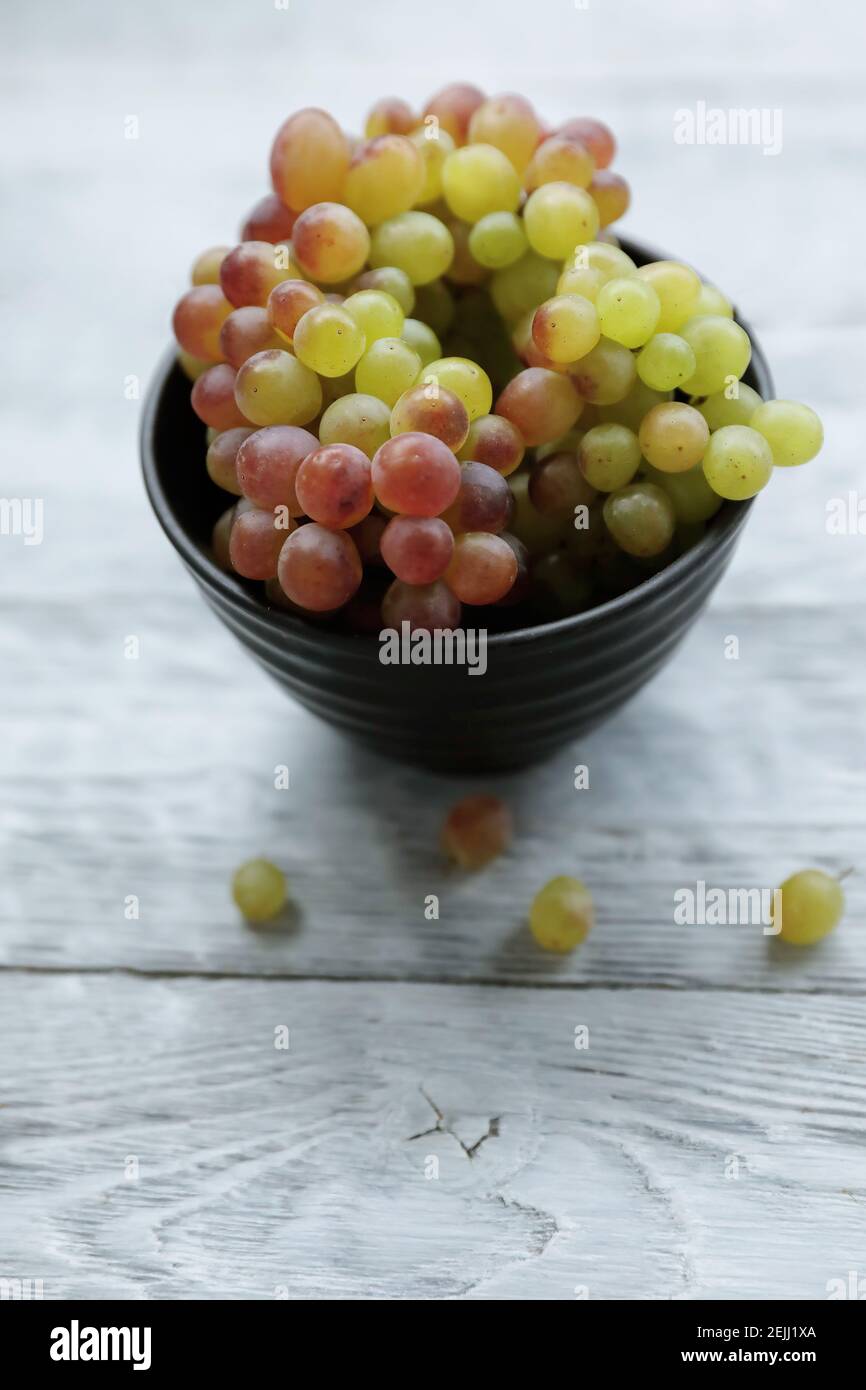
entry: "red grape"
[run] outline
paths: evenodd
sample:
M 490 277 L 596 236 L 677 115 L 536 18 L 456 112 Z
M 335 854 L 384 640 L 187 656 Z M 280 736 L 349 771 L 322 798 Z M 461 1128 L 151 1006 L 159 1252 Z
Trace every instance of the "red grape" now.
M 355 543 L 364 564 L 380 566 L 384 563 L 381 551 L 381 539 L 388 523 L 387 519 L 380 514 L 371 512 L 356 525 L 348 529 Z
M 277 425 L 256 430 L 241 443 L 237 459 L 238 483 L 245 496 L 259 507 L 285 506 L 291 516 L 301 516 L 304 510 L 298 499 L 295 486 L 297 473 L 303 460 L 319 446 L 314 435 L 301 427 Z
M 482 867 L 507 849 L 513 837 L 513 822 L 510 808 L 498 797 L 485 794 L 467 796 L 451 808 L 445 820 L 442 831 L 442 845 L 445 852 L 463 868 L 474 869 Z
M 450 528 L 446 521 L 439 518 L 396 516 L 388 522 L 381 540 L 382 558 L 397 578 L 411 585 L 424 585 L 432 583 L 444 574 L 453 553 L 454 539 Z
M 327 612 L 340 607 L 350 599 L 359 587 L 363 573 L 361 560 L 354 542 L 345 531 L 330 530 L 314 521 L 298 527 L 285 542 L 280 553 L 277 573 L 281 585 L 289 599 L 303 608 L 315 612 Z
M 474 112 L 485 100 L 484 93 L 476 87 L 466 83 L 453 83 L 445 87 L 431 97 L 424 109 L 424 117 L 435 116 L 440 126 L 454 139 L 456 145 L 463 145 L 467 139 L 469 123 Z
M 277 572 L 277 561 L 287 537 L 287 528 L 278 526 L 273 510 L 254 508 L 235 516 L 230 535 L 229 554 L 233 569 L 244 578 L 262 580 L 274 577 Z
M 239 426 L 248 426 L 249 422 L 236 404 L 234 391 L 236 372 L 228 363 L 220 363 L 206 370 L 192 385 L 191 400 L 194 411 L 204 423 L 221 432 Z
M 630 205 L 631 193 L 627 181 L 619 175 L 604 168 L 595 174 L 588 189 L 599 211 L 600 226 L 604 228 L 624 215 Z
M 325 111 L 315 108 L 306 108 L 290 116 L 279 129 L 271 151 L 270 164 L 272 183 L 277 194 L 287 206 L 298 212 L 320 201 L 340 198 L 350 159 L 349 142 L 335 120 Z
M 596 498 L 596 491 L 586 480 L 580 468 L 576 454 L 562 451 L 545 457 L 534 465 L 530 476 L 529 489 L 529 498 L 537 510 L 544 515 L 564 520 L 574 517 L 576 505 L 589 506 Z
M 261 198 L 251 210 L 241 230 L 240 238 L 241 242 L 258 241 L 274 243 L 287 241 L 291 236 L 297 216 L 274 194 L 268 194 Z
M 267 241 L 250 241 L 239 244 L 221 261 L 220 278 L 223 294 L 236 307 L 248 305 L 265 306 L 275 285 L 288 278 L 288 271 L 277 267 L 277 248 Z
M 583 403 L 568 377 L 546 369 L 534 367 L 519 372 L 507 385 L 496 403 L 496 413 L 506 417 L 517 428 L 526 444 L 532 447 L 558 439 L 571 429 L 580 415 Z
M 307 310 L 323 303 L 325 298 L 321 291 L 314 285 L 307 281 L 299 279 L 288 279 L 275 286 L 269 297 L 267 308 L 269 321 L 282 339 L 291 342 L 294 336 L 296 326 Z
M 303 272 L 321 284 L 333 284 L 347 281 L 364 268 L 370 249 L 370 238 L 366 226 L 352 209 L 336 202 L 320 202 L 302 212 L 295 225 L 292 237 L 293 252 L 298 265 Z
M 467 532 L 456 539 L 453 556 L 446 574 L 446 583 L 461 602 L 476 605 L 494 603 L 508 593 L 517 577 L 518 561 L 515 552 L 509 544 L 499 536 L 484 532 Z
M 358 523 L 371 511 L 374 500 L 370 459 L 359 449 L 344 442 L 320 448 L 306 457 L 298 469 L 295 482 L 297 496 L 304 513 L 315 521 L 332 528 L 345 529 Z
M 453 392 L 444 387 L 420 385 L 409 389 L 400 396 L 392 410 L 390 427 L 392 436 L 407 432 L 419 432 L 435 436 L 456 453 L 465 441 L 470 427 L 469 416 L 464 404 Z
M 207 449 L 206 465 L 209 476 L 217 486 L 236 495 L 240 495 L 242 491 L 237 474 L 237 457 L 240 447 L 244 440 L 254 432 L 249 426 L 232 428 L 216 435 Z
M 230 547 L 230 535 L 235 516 L 235 509 L 234 504 L 221 514 L 213 528 L 212 535 L 212 548 L 215 561 L 219 568 L 231 572 Z
M 465 442 L 457 456 L 463 461 L 477 461 L 488 465 L 507 477 L 518 468 L 524 457 L 525 445 L 519 432 L 509 420 L 497 415 L 484 415 L 472 422 Z
M 412 516 L 437 516 L 451 504 L 457 495 L 461 478 L 460 467 L 452 451 L 434 436 L 417 432 L 407 432 L 396 436 L 382 445 L 375 455 L 372 464 L 373 483 L 377 500 L 388 510 Z
M 501 474 L 487 464 L 468 460 L 460 465 L 461 475 L 460 488 L 456 499 L 443 514 L 443 518 L 455 533 L 470 532 L 501 532 L 509 522 L 513 509 L 513 498 L 509 484 Z
M 198 359 L 209 362 L 220 362 L 223 357 L 220 341 L 220 333 L 223 323 L 231 312 L 232 307 L 218 284 L 207 283 L 195 286 L 184 294 L 176 305 L 173 316 L 173 331 L 181 348 Z
M 530 569 L 530 554 L 524 543 L 518 537 L 503 531 L 500 538 L 507 543 L 514 553 L 517 564 L 517 575 L 512 586 L 504 596 L 496 602 L 501 606 L 512 606 L 522 601 L 528 597 L 532 587 Z
M 249 357 L 260 351 L 284 346 L 283 341 L 275 331 L 269 320 L 267 310 L 259 306 L 249 305 L 234 309 L 224 321 L 220 333 L 220 345 L 223 357 L 237 371 Z
M 441 580 L 428 585 L 412 586 L 396 578 L 385 594 L 382 605 L 382 622 L 385 627 L 400 630 L 403 622 L 408 622 L 410 631 L 452 630 L 459 625 L 461 616 L 460 602 L 450 588 Z
M 616 150 L 616 144 L 612 133 L 606 125 L 595 119 L 587 117 L 569 119 L 556 133 L 563 138 L 577 140 L 590 152 L 598 170 L 606 169 L 613 160 Z

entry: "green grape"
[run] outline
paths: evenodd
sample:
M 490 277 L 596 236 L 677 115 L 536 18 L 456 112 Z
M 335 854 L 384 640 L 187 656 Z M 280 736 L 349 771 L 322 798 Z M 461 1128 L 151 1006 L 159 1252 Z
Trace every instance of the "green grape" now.
M 390 410 L 387 404 L 373 395 L 352 393 L 335 400 L 322 415 L 319 430 L 319 438 L 322 445 L 345 443 L 360 449 L 371 459 L 380 446 L 390 438 Z
M 636 474 L 641 461 L 641 451 L 637 436 L 625 426 L 612 423 L 596 425 L 586 432 L 581 441 L 578 453 L 578 461 L 581 472 L 589 484 L 598 491 L 610 493 L 627 486 Z
M 594 242 L 577 247 L 563 268 L 557 287 L 557 293 L 577 293 L 595 302 L 599 288 L 611 279 L 633 276 L 637 274 L 637 267 L 631 258 L 618 247 L 602 242 Z
M 320 375 L 330 378 L 342 377 L 357 364 L 365 350 L 365 335 L 353 317 L 339 306 L 327 302 L 310 309 L 303 315 L 296 326 L 293 341 L 295 355 L 299 361 Z
M 520 180 L 513 165 L 502 151 L 487 143 L 474 143 L 457 149 L 446 158 L 442 168 L 442 189 L 445 200 L 452 212 L 463 221 L 474 224 L 489 213 L 502 211 L 515 212 L 519 206 L 521 193 Z
M 668 395 L 654 391 L 638 379 L 634 379 L 631 387 L 623 398 L 610 404 L 599 403 L 598 414 L 601 422 L 613 422 L 623 424 L 637 432 L 644 417 L 652 407 L 670 398 Z M 582 371 L 588 358 L 578 365 L 578 369 Z
M 264 922 L 272 919 L 281 911 L 287 899 L 286 882 L 284 875 L 272 862 L 258 857 L 239 866 L 233 877 L 231 888 L 233 899 L 244 917 L 250 922 Z
M 596 297 L 596 305 L 600 327 L 603 335 L 631 349 L 641 347 L 655 332 L 661 310 L 659 299 L 653 287 L 637 276 L 612 278 L 600 288 Z
M 812 945 L 827 935 L 836 927 L 844 911 L 845 899 L 839 880 L 817 869 L 806 869 L 789 876 L 778 890 L 781 895 L 781 920 L 779 932 L 781 939 L 792 945 Z
M 804 404 L 783 400 L 771 400 L 758 405 L 750 420 L 751 427 L 764 436 L 771 448 L 774 464 L 781 467 L 798 466 L 810 461 L 821 449 L 823 442 L 823 429 L 820 419 L 812 409 Z
M 237 373 L 234 390 L 237 403 L 246 420 L 260 426 L 283 424 L 304 426 L 320 412 L 323 391 L 316 374 L 288 352 L 277 350 L 265 350 L 248 359 Z
M 397 300 L 405 315 L 411 315 L 415 307 L 415 291 L 411 281 L 405 271 L 395 266 L 382 266 L 375 269 L 366 271 L 358 277 L 353 286 L 353 291 L 368 290 L 382 290 Z
M 532 583 L 536 596 L 542 599 L 544 606 L 553 609 L 555 615 L 576 613 L 587 607 L 592 597 L 592 585 L 587 575 L 576 568 L 567 553 L 558 549 L 533 561 L 531 568 Z
M 343 311 L 351 316 L 362 332 L 367 346 L 382 337 L 401 337 L 404 321 L 404 314 L 399 302 L 388 293 L 381 290 L 368 289 L 359 291 L 347 297 L 341 306 Z
M 537 147 L 542 134 L 542 128 L 530 103 L 520 95 L 507 94 L 486 99 L 473 112 L 469 122 L 469 138 L 470 146 L 485 142 L 503 152 L 518 174 L 522 174 Z
M 562 517 L 552 517 L 542 514 L 534 505 L 529 495 L 530 473 L 523 471 L 513 475 L 509 480 L 514 500 L 514 510 L 509 526 L 509 531 L 523 543 L 531 555 L 542 555 L 556 547 L 568 529 L 568 522 L 563 522 Z
M 442 171 L 446 158 L 455 150 L 455 141 L 440 124 L 435 127 L 424 125 L 408 133 L 409 138 L 418 150 L 424 163 L 425 177 L 422 189 L 416 200 L 417 204 L 424 206 L 434 203 L 442 197 Z
M 665 551 L 673 539 L 676 520 L 673 504 L 665 492 L 653 483 L 633 483 L 608 495 L 603 508 L 603 516 L 606 526 L 620 549 L 637 558 L 651 558 Z
M 468 244 L 470 252 L 478 264 L 489 269 L 502 269 L 518 261 L 528 250 L 528 241 L 520 218 L 511 212 L 501 211 L 488 214 L 476 223 L 469 234 Z
M 711 431 L 733 424 L 749 425 L 757 408 L 762 402 L 760 395 L 748 385 L 736 380 L 722 391 L 709 395 L 699 405 L 697 399 L 693 401 L 704 417 Z
M 552 362 L 563 364 L 573 363 L 583 358 L 595 348 L 601 338 L 598 317 L 594 304 L 578 294 L 556 295 L 541 305 L 535 312 L 531 327 L 532 338 L 539 351 Z
M 415 316 L 428 326 L 441 338 L 449 329 L 453 321 L 455 313 L 455 304 L 452 292 L 439 278 L 426 285 L 418 287 L 416 294 Z
M 672 333 L 662 332 L 653 335 L 640 351 L 637 357 L 636 368 L 640 379 L 653 390 L 668 391 L 678 387 L 695 372 L 696 364 L 695 355 L 690 345 L 683 339 Z
M 696 370 L 682 388 L 692 395 L 708 395 L 721 391 L 733 381 L 742 377 L 748 366 L 751 356 L 751 346 L 748 336 L 740 326 L 728 318 L 718 315 L 706 315 L 689 319 L 680 330 L 680 334 L 694 350 L 697 364 Z
M 773 471 L 773 456 L 768 441 L 756 430 L 748 426 L 730 425 L 717 430 L 711 435 L 703 459 L 703 467 L 708 483 L 721 497 L 731 500 L 745 500 L 752 497 L 768 483 Z
M 467 409 L 470 422 L 490 413 L 493 396 L 490 379 L 480 366 L 467 357 L 450 356 L 437 359 L 418 370 L 417 384 L 427 386 L 434 383 L 454 393 Z
M 569 374 L 572 382 L 582 399 L 596 405 L 611 405 L 624 400 L 634 386 L 636 374 L 635 358 L 627 348 L 603 336 L 594 348 L 575 363 Z
M 678 525 L 693 525 L 707 521 L 720 509 L 723 500 L 708 484 L 702 466 L 699 464 L 687 471 L 677 473 L 663 472 L 647 465 L 645 471 L 645 481 L 655 484 L 667 494 L 672 503 Z
M 709 429 L 705 420 L 695 408 L 685 403 L 672 401 L 655 405 L 642 420 L 638 434 L 641 452 L 652 466 L 664 472 L 675 473 L 687 471 L 699 463 L 704 455 L 709 438 Z
M 530 908 L 529 923 L 533 937 L 543 949 L 563 953 L 571 951 L 585 940 L 594 925 L 594 914 L 591 893 L 581 881 L 573 877 L 563 875 L 551 879 L 535 896 Z
M 343 201 L 369 227 L 376 226 L 409 210 L 421 194 L 426 178 L 425 164 L 418 149 L 405 135 L 386 134 L 365 142 L 354 152 L 342 192 Z M 378 264 L 398 264 L 392 261 L 384 262 Z
M 732 304 L 716 287 L 706 282 L 702 282 L 694 311 L 695 316 L 713 315 L 733 318 L 734 313 Z
M 416 383 L 422 370 L 421 358 L 407 343 L 398 338 L 382 338 L 373 343 L 362 356 L 355 370 L 355 384 L 357 393 L 373 395 L 392 408 L 403 392 Z
M 490 284 L 490 292 L 496 309 L 507 324 L 514 325 L 527 313 L 555 294 L 559 276 L 555 264 L 530 251 L 512 265 L 494 274 Z
M 407 211 L 382 222 L 374 231 L 371 242 L 370 263 L 374 267 L 394 266 L 404 271 L 414 286 L 426 285 L 442 276 L 450 267 L 454 254 L 454 242 L 450 231 L 440 219 L 424 211 Z
M 529 196 L 523 210 L 524 226 L 530 246 L 538 254 L 555 261 L 564 261 L 578 246 L 592 242 L 599 231 L 599 214 L 595 203 L 587 191 L 572 184 L 561 182 L 543 184 Z
M 687 321 L 695 315 L 701 284 L 699 277 L 690 267 L 676 261 L 659 261 L 642 265 L 636 275 L 655 290 L 661 307 L 657 328 L 660 333 L 675 333 Z
M 442 355 L 442 349 L 440 341 L 432 329 L 425 323 L 418 319 L 412 318 L 405 318 L 400 336 L 418 355 L 423 365 L 427 365 Z

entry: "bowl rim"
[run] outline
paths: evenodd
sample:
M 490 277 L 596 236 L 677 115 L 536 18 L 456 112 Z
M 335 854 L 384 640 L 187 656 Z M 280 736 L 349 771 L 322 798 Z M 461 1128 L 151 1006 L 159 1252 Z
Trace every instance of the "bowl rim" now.
M 360 636 L 313 625 L 300 616 L 271 605 L 249 592 L 236 577 L 220 569 L 207 551 L 192 537 L 180 521 L 160 477 L 156 447 L 157 421 L 168 380 L 178 370 L 177 349 L 172 345 L 161 356 L 147 388 L 140 423 L 140 456 L 145 488 L 153 510 L 165 534 L 188 567 L 209 588 L 234 607 L 245 610 L 251 618 L 270 622 L 279 630 L 308 637 L 337 650 L 358 649 Z M 638 611 L 645 600 L 659 597 L 667 589 L 675 589 L 694 572 L 702 569 L 705 559 L 725 542 L 730 541 L 744 525 L 755 498 L 726 503 L 698 542 L 677 558 L 630 589 L 590 609 L 548 622 L 486 634 L 487 647 L 499 648 L 538 641 L 568 633 L 580 634 L 613 618 Z M 774 389 L 771 373 L 762 348 L 735 307 L 733 319 L 747 331 L 753 348 L 749 368 L 757 380 L 757 388 L 764 399 L 772 398 Z M 639 263 L 672 258 L 629 238 L 620 238 L 620 246 Z

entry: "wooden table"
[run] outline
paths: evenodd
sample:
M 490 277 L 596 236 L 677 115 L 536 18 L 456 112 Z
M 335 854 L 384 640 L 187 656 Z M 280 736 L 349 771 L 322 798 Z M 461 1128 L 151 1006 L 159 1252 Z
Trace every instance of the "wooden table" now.
M 763 13 L 741 0 L 711 14 L 679 1 L 650 9 L 536 4 L 533 18 L 494 2 L 440 5 L 436 25 L 398 5 L 126 6 L 99 2 L 82 13 L 57 4 L 3 16 L 14 67 L 0 91 L 13 203 L 3 234 L 7 319 L 4 434 L 7 496 L 44 498 L 44 544 L 0 536 L 4 689 L 0 993 L 2 1278 L 41 1278 L 46 1298 L 825 1298 L 828 1281 L 866 1273 L 866 1188 L 864 536 L 827 533 L 826 503 L 862 486 L 864 283 L 850 228 L 863 208 L 862 8 L 837 5 L 832 26 L 805 0 Z M 524 87 L 552 119 L 587 108 L 614 122 L 637 198 L 627 229 L 696 263 L 735 297 L 759 332 L 782 395 L 809 400 L 824 416 L 828 445 L 819 463 L 778 477 L 756 509 L 731 572 L 675 661 L 611 724 L 532 773 L 484 783 L 512 801 L 520 829 L 510 855 L 474 877 L 445 868 L 436 847 L 443 811 L 472 784 L 414 772 L 356 750 L 272 688 L 199 601 L 148 511 L 136 466 L 137 395 L 164 344 L 169 311 L 197 249 L 225 239 L 261 191 L 270 133 L 290 108 L 316 101 L 355 125 L 373 93 L 426 91 L 453 75 L 454 26 L 488 88 Z M 845 923 L 820 948 L 794 953 L 751 927 L 676 926 L 673 893 L 693 885 L 770 887 L 809 864 L 854 871 Z M 599 922 L 588 944 L 563 961 L 537 952 L 524 922 L 530 896 L 554 872 L 577 872 L 593 890 Z M 784 150 L 676 145 L 674 111 L 697 104 L 782 109 Z M 244 928 L 227 895 L 233 867 L 259 851 L 285 866 L 295 908 L 275 929 Z M 574 791 L 575 764 L 590 766 L 590 790 Z M 426 894 L 440 895 L 440 920 L 425 920 Z M 274 788 L 277 766 L 290 768 L 289 789 Z

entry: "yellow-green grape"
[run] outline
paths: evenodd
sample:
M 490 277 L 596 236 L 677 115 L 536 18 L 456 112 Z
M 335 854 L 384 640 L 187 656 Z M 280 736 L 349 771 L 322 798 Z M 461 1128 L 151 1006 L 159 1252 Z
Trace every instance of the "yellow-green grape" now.
M 416 318 L 405 318 L 400 336 L 418 354 L 423 366 L 442 356 L 441 344 L 435 333 L 427 324 Z
M 235 398 L 239 408 L 248 421 L 260 426 L 280 424 L 305 425 L 320 412 L 322 400 L 322 389 L 317 374 L 288 352 L 272 348 L 256 354 L 247 360 L 239 370 L 235 382 Z
M 774 464 L 781 467 L 799 466 L 809 461 L 817 455 L 823 445 L 823 429 L 820 419 L 810 407 L 800 403 L 783 400 L 771 400 L 758 405 L 751 418 L 750 425 L 765 437 L 771 448 Z
M 518 174 L 522 174 L 538 145 L 543 130 L 530 103 L 520 95 L 506 94 L 485 100 L 473 112 L 469 121 L 468 138 L 470 143 L 487 142 L 504 153 Z
M 191 269 L 191 283 L 195 285 L 220 283 L 220 268 L 223 260 L 232 248 L 228 246 L 216 246 L 206 250 L 197 257 Z
M 568 527 L 561 519 L 543 515 L 534 505 L 529 495 L 530 473 L 525 471 L 511 475 L 509 482 L 514 500 L 514 509 L 508 530 L 524 544 L 531 555 L 543 555 L 558 545 Z
M 440 124 L 433 126 L 424 125 L 411 132 L 408 137 L 418 149 L 424 163 L 425 177 L 421 191 L 415 201 L 419 206 L 425 206 L 435 202 L 442 196 L 442 171 L 446 158 L 455 150 L 455 142 L 451 136 Z
M 318 432 L 321 445 L 345 443 L 360 449 L 371 459 L 375 453 L 390 437 L 390 409 L 386 403 L 373 395 L 352 393 L 339 398 L 329 405 L 322 416 Z
M 696 359 L 696 370 L 682 388 L 692 395 L 708 395 L 721 391 L 732 382 L 742 377 L 748 366 L 751 356 L 751 344 L 745 331 L 731 319 L 718 315 L 707 315 L 692 318 L 681 327 L 680 334 L 693 349 Z
M 404 312 L 396 299 L 386 291 L 369 289 L 359 291 L 347 297 L 341 306 L 344 312 L 351 316 L 363 333 L 368 346 L 381 337 L 401 337 L 404 321 Z
M 440 338 L 449 330 L 454 320 L 456 309 L 454 298 L 449 287 L 439 278 L 428 284 L 417 288 L 414 317 L 428 325 Z
M 477 263 L 489 269 L 502 269 L 518 261 L 527 252 L 528 244 L 522 222 L 516 214 L 502 211 L 488 214 L 477 222 L 470 232 L 468 243 L 470 251 Z
M 479 143 L 460 147 L 447 156 L 442 169 L 442 191 L 446 202 L 453 213 L 462 220 L 474 224 L 489 213 L 500 211 L 515 212 L 519 206 L 521 194 L 520 180 L 514 167 L 502 151 L 489 144 Z
M 645 481 L 654 483 L 666 493 L 672 502 L 678 525 L 695 525 L 709 520 L 721 508 L 723 499 L 708 485 L 702 466 L 698 464 L 690 470 L 678 473 L 663 472 L 647 465 L 645 471 Z
M 233 875 L 231 889 L 234 901 L 246 920 L 253 922 L 265 922 L 277 916 L 285 904 L 287 898 L 286 881 L 282 872 L 272 862 L 258 857 L 242 864 Z
M 391 295 L 400 305 L 405 316 L 412 314 L 415 307 L 415 291 L 411 281 L 405 271 L 395 266 L 383 266 L 366 271 L 358 277 L 352 288 L 354 292 L 370 289 L 381 290 Z
M 818 869 L 806 869 L 789 876 L 778 890 L 781 895 L 781 923 L 773 922 L 780 927 L 778 934 L 787 943 L 800 946 L 814 944 L 830 933 L 837 925 L 844 911 L 845 899 L 839 880 Z
M 490 283 L 490 293 L 497 310 L 506 323 L 513 326 L 526 314 L 554 295 L 559 277 L 557 267 L 550 261 L 530 251 L 511 266 L 494 274 Z
M 599 289 L 596 298 L 596 307 L 602 334 L 631 349 L 637 348 L 646 343 L 656 330 L 661 310 L 659 299 L 653 287 L 636 276 L 612 278 Z
M 372 235 L 370 261 L 372 267 L 395 266 L 405 272 L 414 286 L 425 285 L 437 279 L 448 270 L 454 255 L 454 242 L 449 230 L 439 218 L 422 211 L 409 211 L 388 219 L 378 226 Z
M 588 606 L 592 595 L 592 584 L 587 575 L 576 570 L 568 554 L 560 548 L 535 560 L 531 567 L 531 575 L 535 594 L 557 614 L 569 614 L 581 611 Z
M 657 327 L 659 332 L 674 333 L 697 312 L 696 308 L 701 287 L 701 281 L 697 274 L 687 265 L 673 261 L 659 261 L 642 265 L 637 272 L 638 277 L 653 288 L 658 296 L 661 308 Z
M 748 425 L 762 400 L 758 392 L 746 384 L 736 380 L 723 391 L 707 396 L 697 407 L 706 420 L 711 431 L 733 424 Z
M 724 294 L 714 286 L 706 282 L 702 282 L 694 312 L 695 316 L 714 315 L 733 318 L 734 313 L 733 306 Z
M 587 431 L 581 440 L 578 451 L 578 462 L 582 475 L 592 487 L 601 492 L 613 492 L 629 484 L 637 472 L 641 461 L 641 451 L 637 436 L 625 426 L 610 423 L 595 426 Z
M 352 370 L 364 353 L 366 342 L 364 333 L 352 316 L 339 306 L 327 302 L 309 309 L 301 318 L 295 329 L 293 345 L 296 358 L 319 375 L 331 378 L 341 377 Z
M 212 366 L 213 362 L 197 358 L 183 349 L 179 349 L 177 356 L 178 363 L 187 378 L 193 382 Z
M 639 352 L 636 363 L 637 372 L 643 382 L 652 389 L 662 391 L 672 390 L 678 387 L 695 372 L 696 364 L 695 355 L 690 345 L 676 334 L 664 332 L 654 334 Z
M 540 255 L 555 261 L 563 261 L 570 256 L 577 246 L 593 242 L 599 230 L 598 210 L 591 196 L 583 189 L 565 182 L 554 182 L 543 185 L 531 193 L 523 209 L 524 226 L 531 248 Z
M 426 174 L 424 162 L 416 146 L 404 135 L 386 134 L 365 142 L 354 153 L 344 185 L 342 200 L 371 228 L 410 209 L 416 201 L 424 186 Z
M 694 407 L 684 403 L 673 401 L 655 405 L 642 420 L 638 434 L 641 452 L 651 465 L 663 472 L 676 473 L 685 472 L 699 463 L 704 455 L 710 435 L 706 421 Z
M 434 383 L 453 392 L 463 403 L 468 413 L 470 422 L 490 412 L 493 398 L 492 386 L 489 378 L 482 368 L 470 359 L 457 356 L 438 358 L 421 368 L 417 376 L 417 384 L 424 385 Z
M 703 459 L 703 467 L 708 483 L 721 497 L 731 500 L 745 500 L 755 495 L 768 483 L 773 471 L 773 457 L 771 449 L 763 435 L 749 426 L 731 425 L 717 430 L 710 437 Z
M 532 934 L 539 946 L 546 950 L 563 953 L 573 950 L 585 940 L 594 925 L 594 914 L 591 894 L 584 884 L 576 878 L 563 875 L 551 879 L 534 897 L 530 910 L 529 923 Z
M 604 242 L 592 242 L 577 247 L 564 266 L 557 285 L 557 293 L 578 293 L 594 302 L 602 285 L 611 279 L 636 275 L 637 267 L 630 257 L 618 247 Z
M 532 321 L 532 338 L 537 348 L 546 358 L 555 363 L 573 363 L 586 356 L 599 343 L 600 333 L 598 315 L 593 304 L 579 294 L 557 295 L 537 308 Z
M 408 343 L 399 338 L 383 338 L 373 343 L 359 361 L 355 371 L 356 392 L 375 396 L 392 408 L 403 392 L 416 383 L 422 370 L 421 359 Z
M 631 484 L 608 495 L 603 507 L 604 522 L 617 545 L 628 554 L 638 558 L 651 558 L 665 551 L 673 539 L 676 522 L 673 504 L 667 494 L 655 484 L 642 482 Z
M 594 348 L 573 365 L 569 372 L 572 382 L 582 399 L 596 405 L 611 405 L 625 399 L 634 385 L 636 377 L 635 358 L 627 348 L 606 338 L 602 337 Z
M 644 417 L 654 406 L 670 399 L 669 395 L 654 391 L 638 379 L 633 379 L 633 384 L 623 398 L 611 403 L 598 403 L 598 413 L 600 421 L 622 423 L 637 432 Z M 582 372 L 589 358 L 576 365 L 575 372 Z M 575 376 L 575 385 L 579 379 Z

